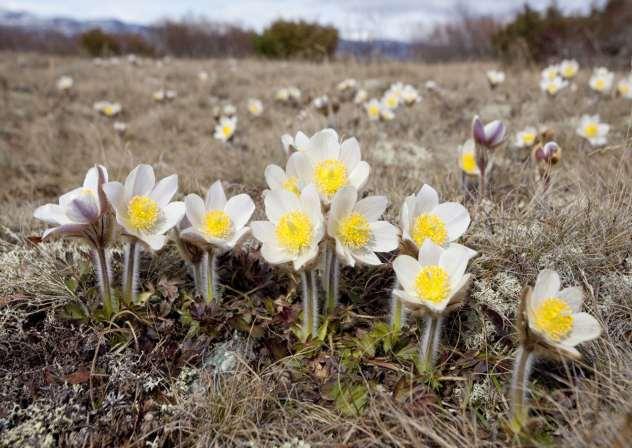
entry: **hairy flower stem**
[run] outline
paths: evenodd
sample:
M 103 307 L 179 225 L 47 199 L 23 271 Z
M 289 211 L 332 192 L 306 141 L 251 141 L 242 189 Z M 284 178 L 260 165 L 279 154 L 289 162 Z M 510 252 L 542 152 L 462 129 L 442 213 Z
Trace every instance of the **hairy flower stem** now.
M 140 254 L 140 247 L 136 239 L 131 239 L 126 247 L 124 264 L 125 266 L 124 270 L 123 295 L 124 298 L 127 303 L 134 303 L 136 298 L 136 293 L 138 277 L 138 269 Z
M 303 312 L 303 333 L 305 336 L 309 335 L 314 338 L 317 334 L 318 330 L 318 277 L 316 268 L 306 272 L 302 270 L 300 274 L 302 286 Z
M 190 262 L 190 266 L 191 266 L 194 283 L 195 291 L 196 295 L 204 295 L 203 275 L 201 271 L 203 268 L 203 262 L 204 261 L 200 260 L 196 262 Z
M 392 331 L 397 336 L 401 331 L 402 326 L 405 320 L 405 312 L 401 301 L 395 294 L 391 293 L 390 320 L 390 327 Z M 398 289 L 400 283 L 396 280 L 393 290 Z
M 489 162 L 489 158 L 488 149 L 482 146 L 477 144 L 475 148 L 476 163 L 480 173 L 479 177 L 478 196 L 478 203 L 481 203 L 486 194 L 487 182 L 487 167 Z
M 325 259 L 324 282 L 326 301 L 326 311 L 328 316 L 333 314 L 338 303 L 339 285 L 339 264 L 334 247 L 328 246 L 325 252 Z
M 111 282 L 111 272 L 108 254 L 104 246 L 95 246 L 95 256 L 96 270 L 99 287 L 102 296 L 104 312 L 108 318 L 112 315 L 114 306 L 112 297 Z
M 205 299 L 207 304 L 211 304 L 216 298 L 217 294 L 217 287 L 216 289 L 217 281 L 217 255 L 215 250 L 211 247 L 207 251 L 204 261 L 206 265 L 206 274 L 205 278 L 206 282 L 205 289 Z
M 423 370 L 431 371 L 434 367 L 437 352 L 440 339 L 443 317 L 428 315 L 423 317 L 423 332 L 420 344 L 420 358 L 421 366 Z
M 517 351 L 515 359 L 510 394 L 511 413 L 510 424 L 512 428 L 515 432 L 519 432 L 526 422 L 528 415 L 528 406 L 526 403 L 526 396 L 528 389 L 528 382 L 533 359 L 534 357 L 533 352 L 521 346 Z

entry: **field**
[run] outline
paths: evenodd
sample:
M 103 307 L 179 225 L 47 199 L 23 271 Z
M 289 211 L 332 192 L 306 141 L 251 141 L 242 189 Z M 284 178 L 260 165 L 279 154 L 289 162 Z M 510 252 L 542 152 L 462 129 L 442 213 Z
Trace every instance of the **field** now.
M 87 59 L 4 53 L 0 59 L 0 406 L 0 446 L 140 446 L 365 447 L 624 446 L 632 433 L 632 101 L 618 97 L 599 98 L 587 88 L 592 67 L 582 67 L 572 87 L 551 98 L 540 91 L 538 67 L 507 70 L 507 81 L 491 90 L 484 73 L 493 64 L 333 63 L 265 62 L 253 60 L 186 60 L 98 65 Z M 426 183 L 438 190 L 442 199 L 465 203 L 474 219 L 460 242 L 481 253 L 469 266 L 474 279 L 466 306 L 446 319 L 435 372 L 418 373 L 413 360 L 420 335 L 413 318 L 391 347 L 373 337 L 376 325 L 388 319 L 390 291 L 395 281 L 389 253 L 383 266 L 342 269 L 340 305 L 321 341 L 299 342 L 290 328 L 299 320 L 298 277 L 289 270 L 271 267 L 261 258 L 253 239 L 220 260 L 221 302 L 193 319 L 183 317 L 193 294 L 193 280 L 173 243 L 154 255 L 143 252 L 139 287 L 143 300 L 108 323 L 95 318 L 69 319 L 70 304 L 99 301 L 88 249 L 74 240 L 39 241 L 45 226 L 33 218 L 35 208 L 80 185 L 87 170 L 97 162 L 107 166 L 111 180 L 123 180 L 139 162 L 153 165 L 157 178 L 179 174 L 179 201 L 189 192 L 203 194 L 213 181 L 222 179 L 228 195 L 248 192 L 256 202 L 255 219 L 263 219 L 264 168 L 271 163 L 286 166 L 281 136 L 303 130 L 308 136 L 331 125 L 345 138 L 355 136 L 371 169 L 367 192 L 389 196 L 386 219 L 397 225 L 402 200 Z M 514 325 L 522 286 L 532 285 L 539 269 L 557 269 L 564 285 L 580 285 L 585 293 L 585 309 L 603 325 L 603 336 L 580 346 L 581 362 L 538 361 L 531 376 L 532 417 L 527 431 L 517 437 L 507 430 L 507 392 L 517 340 Z M 479 114 L 484 121 L 502 119 L 508 127 L 508 142 L 496 152 L 488 198 L 479 205 L 463 196 L 456 148 L 470 137 L 472 116 Z M 417 86 L 424 99 L 411 107 L 399 107 L 392 122 L 369 122 L 363 106 L 346 101 L 332 117 L 319 114 L 307 100 L 325 94 L 335 97 L 338 82 L 352 77 L 377 98 L 396 80 Z M 546 192 L 537 180 L 529 150 L 513 148 L 514 134 L 527 126 L 549 127 L 563 151 Z M 594 149 L 574 131 L 582 114 L 597 114 L 611 126 L 607 145 Z M 214 110 L 230 102 L 237 108 L 238 125 L 232 142 L 214 140 Z M 295 107 L 273 101 L 277 88 L 299 86 L 303 105 Z M 92 107 L 99 100 L 119 101 L 124 109 L 115 119 L 100 116 Z M 262 100 L 265 110 L 258 118 L 248 113 L 245 102 L 253 96 Z M 121 277 L 123 252 L 117 243 L 113 255 L 114 283 Z M 160 88 L 175 89 L 177 98 L 158 103 L 151 96 Z M 71 75 L 75 85 L 66 93 L 54 87 L 61 75 Z M 112 129 L 116 119 L 129 125 L 124 135 Z M 202 69 L 210 75 L 204 83 L 197 78 Z M 440 89 L 423 88 L 432 79 Z

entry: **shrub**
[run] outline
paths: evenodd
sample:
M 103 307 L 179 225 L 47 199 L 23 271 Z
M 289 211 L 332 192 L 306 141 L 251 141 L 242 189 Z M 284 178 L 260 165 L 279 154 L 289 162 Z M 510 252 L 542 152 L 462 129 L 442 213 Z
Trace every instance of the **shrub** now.
M 115 54 L 120 54 L 121 50 L 119 43 L 116 37 L 106 33 L 98 28 L 97 28 L 86 31 L 79 36 L 79 40 L 82 48 L 94 57 Z
M 302 21 L 297 22 L 281 20 L 277 20 L 264 30 L 262 34 L 255 39 L 255 49 L 261 55 L 272 58 L 298 58 L 312 60 L 321 60 L 326 57 L 330 57 L 335 53 L 339 36 L 336 28 Z

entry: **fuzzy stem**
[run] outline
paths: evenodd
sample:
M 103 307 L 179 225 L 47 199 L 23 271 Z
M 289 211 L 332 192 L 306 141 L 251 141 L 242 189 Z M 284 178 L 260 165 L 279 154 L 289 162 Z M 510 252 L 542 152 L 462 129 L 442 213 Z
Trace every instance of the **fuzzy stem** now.
M 134 303 L 136 294 L 136 289 L 138 278 L 138 270 L 140 251 L 140 247 L 138 244 L 136 239 L 131 239 L 126 247 L 125 256 L 125 264 L 123 290 L 124 294 L 123 296 L 128 303 Z
M 397 336 L 401 331 L 401 329 L 405 321 L 405 312 L 400 299 L 393 293 L 391 293 L 390 320 L 390 327 L 393 333 Z M 399 283 L 396 279 L 393 290 L 399 288 Z
M 195 293 L 197 295 L 204 295 L 204 287 L 202 283 L 202 276 L 201 272 L 202 266 L 202 260 L 190 263 L 192 271 L 194 281 Z
M 339 283 L 339 263 L 335 251 L 331 246 L 327 251 L 327 256 L 326 261 L 327 267 L 325 271 L 326 279 L 325 291 L 326 295 L 326 310 L 328 316 L 333 314 L 338 303 Z
M 480 173 L 479 178 L 478 199 L 478 203 L 481 203 L 486 194 L 487 172 L 487 166 L 489 162 L 488 149 L 480 145 L 476 145 L 476 162 Z
M 443 317 L 428 315 L 423 318 L 423 332 L 420 344 L 420 358 L 422 369 L 431 370 L 433 369 L 440 339 Z
M 319 324 L 319 299 L 318 276 L 318 272 L 315 268 L 310 271 L 311 279 L 311 291 L 312 301 L 311 305 L 312 325 L 311 331 L 312 337 L 316 337 L 318 332 Z
M 215 299 L 217 294 L 216 293 L 217 275 L 216 271 L 217 265 L 217 255 L 214 249 L 212 247 L 207 250 L 206 261 L 206 270 L 207 268 L 206 277 L 206 303 L 208 304 L 212 303 Z
M 303 311 L 303 333 L 305 336 L 309 335 L 314 338 L 317 334 L 318 328 L 318 277 L 316 268 L 307 272 L 303 271 L 300 272 L 302 287 Z
M 528 382 L 533 359 L 533 352 L 521 346 L 517 351 L 515 359 L 510 393 L 511 413 L 511 417 L 510 422 L 511 426 L 516 432 L 520 431 L 527 419 L 528 415 L 528 406 L 526 402 L 526 396 L 528 389 Z
M 95 256 L 96 270 L 99 287 L 102 296 L 104 311 L 108 318 L 113 314 L 113 304 L 111 286 L 111 273 L 108 254 L 104 246 L 97 246 L 95 249 Z

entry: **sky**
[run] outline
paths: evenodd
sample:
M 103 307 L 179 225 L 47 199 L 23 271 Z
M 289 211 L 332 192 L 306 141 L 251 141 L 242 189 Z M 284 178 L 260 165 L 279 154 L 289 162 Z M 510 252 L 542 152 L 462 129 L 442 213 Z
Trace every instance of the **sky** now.
M 336 26 L 344 38 L 362 39 L 377 38 L 404 40 L 421 35 L 431 29 L 434 24 L 450 20 L 459 5 L 467 5 L 468 10 L 476 14 L 491 14 L 502 18 L 510 15 L 524 4 L 525 0 L 324 0 L 317 1 L 301 0 L 81 0 L 0 0 L 0 8 L 19 11 L 26 11 L 45 16 L 60 16 L 81 19 L 92 19 L 115 18 L 134 23 L 147 24 L 166 18 L 180 18 L 187 15 L 202 16 L 215 21 L 236 23 L 259 31 L 276 19 L 303 19 Z M 558 7 L 567 12 L 588 11 L 593 0 L 557 0 Z M 526 0 L 535 9 L 545 9 L 551 0 Z M 598 4 L 603 4 L 605 0 L 594 0 Z

